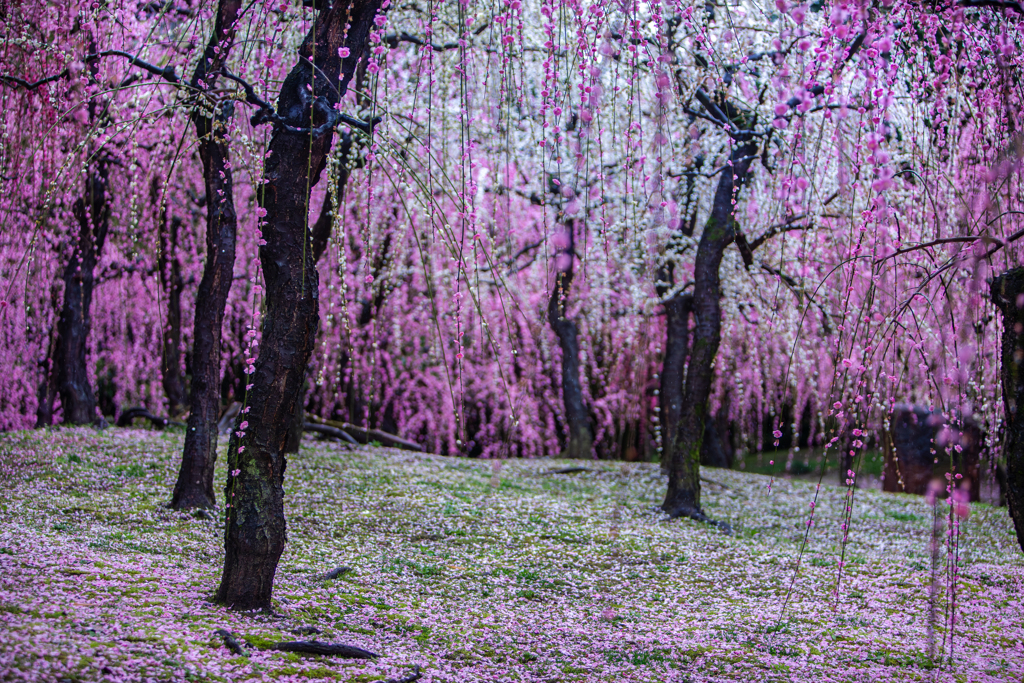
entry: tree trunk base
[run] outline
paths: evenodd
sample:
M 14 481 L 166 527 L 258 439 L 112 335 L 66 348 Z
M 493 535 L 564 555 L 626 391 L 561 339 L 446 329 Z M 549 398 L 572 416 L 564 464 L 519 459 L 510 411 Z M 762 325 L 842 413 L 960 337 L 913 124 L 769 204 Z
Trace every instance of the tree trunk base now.
M 687 518 L 717 527 L 723 534 L 732 535 L 732 528 L 727 522 L 715 520 L 710 518 L 698 508 L 687 505 L 679 505 L 667 507 L 664 504 L 660 509 L 667 514 L 670 519 Z
M 208 510 L 217 508 L 215 500 L 207 497 L 200 492 L 194 490 L 186 494 L 174 497 L 171 502 L 167 503 L 166 508 L 178 511 L 187 511 L 199 509 Z

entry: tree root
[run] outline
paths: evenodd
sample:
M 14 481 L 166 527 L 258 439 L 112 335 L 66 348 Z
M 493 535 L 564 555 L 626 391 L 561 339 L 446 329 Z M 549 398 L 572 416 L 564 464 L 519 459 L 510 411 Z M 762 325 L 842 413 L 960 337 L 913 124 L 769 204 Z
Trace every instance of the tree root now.
M 412 683 L 418 680 L 422 677 L 419 666 L 414 666 L 412 674 L 399 678 L 391 678 L 373 682 L 374 683 Z
M 727 522 L 714 520 L 705 515 L 701 510 L 687 506 L 671 510 L 665 510 L 670 519 L 687 518 L 717 527 L 723 534 L 732 535 L 732 528 Z
M 326 581 L 335 579 L 355 570 L 353 568 L 346 566 L 341 566 L 321 575 L 314 576 L 315 580 Z
M 358 659 L 374 659 L 380 657 L 376 653 L 354 646 L 337 643 L 325 643 L 314 640 L 312 641 L 290 641 L 280 642 L 273 648 L 279 651 L 344 657 Z
M 222 639 L 226 647 L 227 647 L 238 656 L 248 657 L 247 653 L 232 633 L 225 629 L 217 629 L 214 633 Z

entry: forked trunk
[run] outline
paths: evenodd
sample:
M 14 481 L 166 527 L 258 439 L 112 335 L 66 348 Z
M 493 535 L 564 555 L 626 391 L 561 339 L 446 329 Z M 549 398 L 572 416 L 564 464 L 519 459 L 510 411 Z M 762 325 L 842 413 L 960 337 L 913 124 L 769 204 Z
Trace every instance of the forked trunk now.
M 260 256 L 266 283 L 266 305 L 260 354 L 255 365 L 244 437 L 233 436 L 229 448 L 229 476 L 225 494 L 228 507 L 225 536 L 225 562 L 217 599 L 234 610 L 270 609 L 274 576 L 286 540 L 283 501 L 283 480 L 286 464 L 284 449 L 318 326 L 318 278 L 307 224 L 310 189 L 320 177 L 333 136 L 332 130 L 297 133 L 276 125 L 265 166 L 260 202 L 266 212 Z M 283 83 L 277 107 L 294 127 L 323 125 L 325 111 L 333 110 L 347 90 L 358 60 L 367 54 L 369 32 L 382 0 L 352 0 L 321 9 L 309 34 L 300 49 L 300 60 Z M 350 54 L 343 62 L 338 53 L 344 42 Z
M 725 250 L 736 234 L 732 203 L 739 188 L 746 182 L 753 157 L 757 151 L 756 141 L 741 138 L 735 144 L 729 163 L 721 173 L 714 198 L 711 212 L 698 245 L 694 273 L 693 312 L 696 319 L 677 432 L 665 448 L 664 456 L 668 464 L 668 490 L 661 509 L 673 517 L 684 516 L 707 521 L 700 504 L 699 466 L 713 375 L 713 364 L 721 339 L 721 288 L 719 271 Z
M 170 505 L 174 509 L 210 508 L 215 506 L 214 477 L 220 405 L 221 335 L 226 304 L 232 281 L 235 258 L 237 221 L 233 199 L 233 180 L 229 156 L 229 145 L 224 137 L 227 123 L 233 114 L 232 102 L 224 102 L 210 118 L 198 109 L 191 116 L 197 132 L 199 154 L 202 161 L 206 194 L 206 262 L 197 295 L 192 360 L 192 376 L 187 427 L 181 466 Z M 216 78 L 216 73 L 223 65 L 233 41 L 235 24 L 242 0 L 221 0 L 213 33 L 190 83 L 196 90 L 209 90 Z
M 1001 363 L 1001 377 L 1006 419 L 1004 449 L 1006 459 L 1005 480 L 1005 495 L 1020 547 L 1024 552 L 1024 268 L 1016 268 L 1000 275 L 991 282 L 992 300 L 1003 314 L 1003 333 Z

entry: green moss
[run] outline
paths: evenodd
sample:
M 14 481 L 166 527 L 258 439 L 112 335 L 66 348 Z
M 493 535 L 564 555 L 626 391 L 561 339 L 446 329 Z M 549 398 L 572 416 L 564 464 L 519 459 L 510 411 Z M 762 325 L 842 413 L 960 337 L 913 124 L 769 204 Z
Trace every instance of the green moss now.
M 250 646 L 257 649 L 274 649 L 279 642 L 282 642 L 280 637 L 263 636 L 259 635 L 244 635 L 243 640 Z

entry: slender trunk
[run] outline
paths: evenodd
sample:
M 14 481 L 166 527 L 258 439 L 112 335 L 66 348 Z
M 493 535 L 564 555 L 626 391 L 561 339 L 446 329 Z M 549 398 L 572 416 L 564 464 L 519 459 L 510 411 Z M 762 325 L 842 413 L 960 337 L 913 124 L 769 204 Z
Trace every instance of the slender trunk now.
M 53 365 L 57 357 L 57 348 L 60 340 L 56 325 L 51 329 L 49 345 L 46 356 L 39 361 L 39 366 L 42 372 L 42 376 L 37 391 L 37 413 L 36 428 L 51 426 L 53 417 L 53 405 L 57 395 L 56 374 L 53 370 Z M 55 284 L 51 286 L 51 305 L 57 310 L 60 299 L 60 288 Z
M 314 263 L 318 263 L 325 252 L 332 231 L 335 206 L 331 193 L 327 192 L 317 220 L 311 230 L 311 241 Z M 288 437 L 285 447 L 285 453 L 298 453 L 304 431 L 306 398 L 309 384 L 308 379 L 304 384 L 292 418 Z M 336 191 L 337 205 L 342 203 L 350 173 L 347 167 L 348 157 L 351 151 L 352 142 L 350 134 L 343 134 L 341 138 L 341 162 L 338 172 Z
M 284 449 L 318 327 L 318 280 L 307 223 L 310 191 L 322 172 L 333 137 L 331 129 L 324 134 L 294 133 L 276 126 L 265 165 L 260 203 L 266 212 L 260 256 L 266 283 L 266 309 L 260 353 L 252 376 L 247 432 L 232 438 L 229 450 L 229 476 L 226 492 L 228 508 L 225 536 L 225 562 L 217 599 L 234 610 L 270 609 L 274 575 L 286 540 L 283 501 L 283 480 L 286 464 Z M 300 60 L 282 85 L 277 111 L 286 113 L 294 126 L 322 125 L 322 111 L 333 109 L 345 94 L 358 60 L 368 53 L 369 32 L 382 0 L 351 0 L 320 9 L 312 30 L 300 48 Z M 344 42 L 351 55 L 343 60 L 337 55 Z
M 229 159 L 229 145 L 224 136 L 227 123 L 233 114 L 232 102 L 223 102 L 210 118 L 197 108 L 192 115 L 198 139 L 198 151 L 203 164 L 207 214 L 206 229 L 206 262 L 197 295 L 192 360 L 192 378 L 189 399 L 189 414 L 181 466 L 170 505 L 173 509 L 210 508 L 215 506 L 214 481 L 220 402 L 219 395 L 222 329 L 226 303 L 232 281 L 235 258 L 237 222 L 233 200 L 233 179 Z M 220 0 L 213 33 L 191 80 L 191 87 L 204 91 L 210 89 L 231 48 L 241 0 Z
M 683 404 L 683 387 L 685 376 L 685 364 L 689 349 L 689 324 L 694 298 L 689 294 L 677 294 L 664 303 L 666 318 L 666 345 L 659 391 L 660 420 L 662 433 L 663 454 L 668 454 L 670 444 L 676 443 Z M 663 471 L 668 471 L 669 459 L 663 456 L 661 462 Z
M 78 223 L 79 234 L 63 274 L 64 297 L 60 316 L 58 320 L 55 364 L 56 382 L 63 410 L 63 422 L 70 424 L 89 424 L 96 421 L 96 400 L 88 379 L 87 360 L 88 335 L 91 327 L 91 304 L 95 281 L 94 271 L 104 244 L 109 227 L 110 209 L 107 199 L 108 173 L 106 161 L 101 159 L 96 163 L 87 180 L 85 194 L 73 205 L 73 213 Z
M 713 373 L 713 363 L 720 343 L 721 329 L 720 295 L 721 289 L 719 269 L 726 249 L 736 233 L 732 203 L 738 190 L 747 180 L 752 158 L 757 153 L 757 144 L 752 140 L 742 138 L 736 142 L 728 165 L 721 173 L 710 214 L 699 243 L 695 263 L 693 305 L 696 323 L 683 393 L 682 408 L 675 437 L 665 444 L 665 457 L 668 463 L 668 489 L 662 509 L 673 517 L 685 516 L 706 521 L 700 504 L 699 467 Z
M 168 403 L 168 415 L 173 419 L 181 413 L 185 400 L 184 384 L 181 369 L 181 296 L 184 285 L 178 253 L 178 238 L 181 222 L 176 216 L 168 222 L 166 218 L 166 211 L 163 207 L 160 211 L 160 251 L 158 261 L 161 285 L 167 300 L 166 319 L 162 337 L 162 383 Z
M 574 273 L 574 221 L 566 226 L 567 245 L 556 257 L 556 279 L 548 307 L 548 320 L 559 341 L 562 354 L 561 380 L 568 433 L 568 441 L 563 456 L 569 458 L 591 458 L 593 453 L 593 440 L 588 411 L 585 405 L 580 378 L 580 365 L 577 327 L 573 321 L 565 317 L 565 303 Z
M 1024 268 L 1016 268 L 1000 275 L 992 281 L 991 288 L 993 301 L 1003 314 L 1003 333 L 1001 378 L 1006 418 L 1005 427 L 1004 450 L 1006 459 L 1005 480 L 1005 492 L 1009 511 L 1015 527 L 1019 545 L 1024 551 Z

